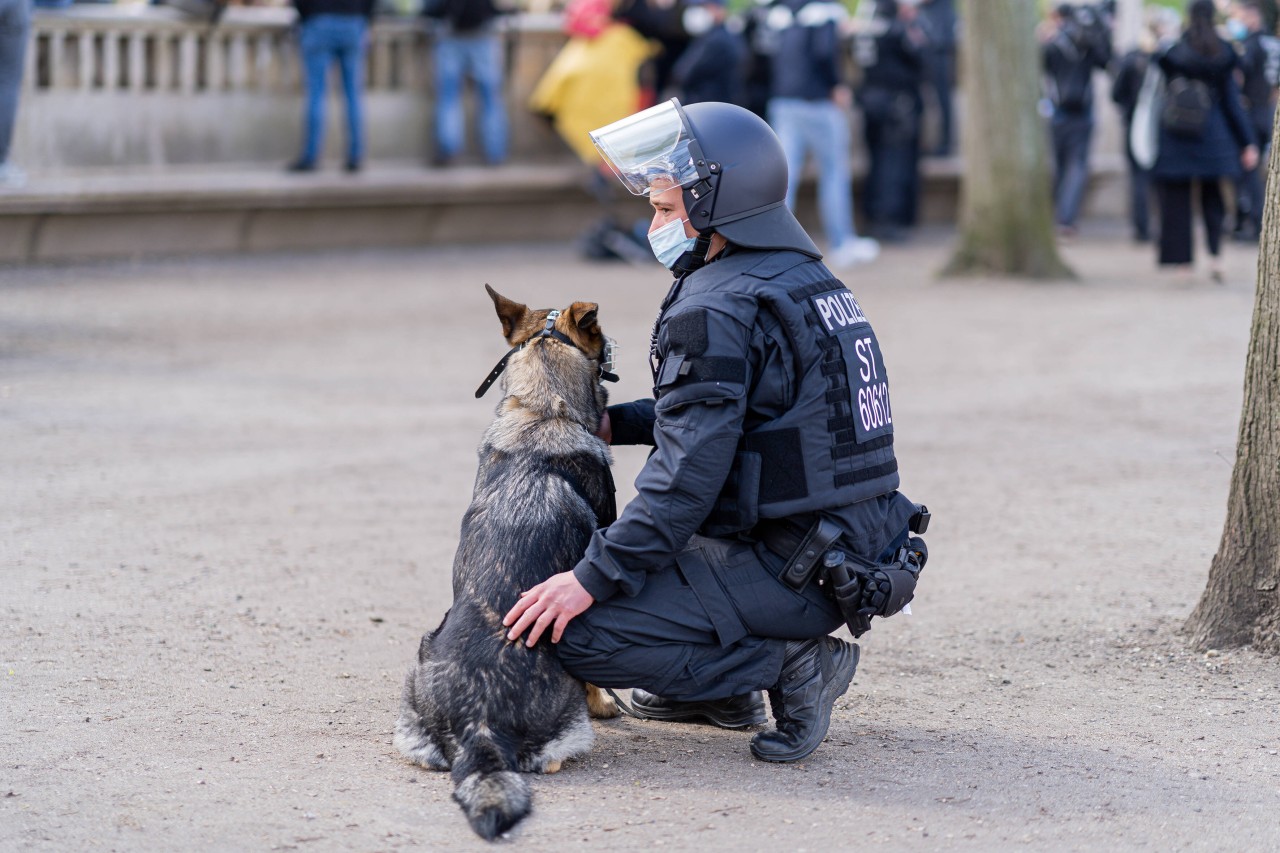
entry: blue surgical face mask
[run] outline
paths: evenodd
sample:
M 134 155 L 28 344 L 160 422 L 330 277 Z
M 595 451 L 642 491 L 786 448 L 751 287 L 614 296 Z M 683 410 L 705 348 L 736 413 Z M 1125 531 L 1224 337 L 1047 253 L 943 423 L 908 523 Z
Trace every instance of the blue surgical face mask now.
M 684 229 L 684 225 L 688 220 L 675 220 L 647 234 L 648 238 L 655 256 L 666 268 L 671 269 L 675 264 L 682 254 L 692 249 L 696 242 L 697 237 L 686 237 Z
M 1248 37 L 1249 33 L 1248 29 L 1244 22 L 1237 19 L 1229 19 L 1226 24 L 1227 30 L 1231 38 L 1238 41 L 1242 41 Z

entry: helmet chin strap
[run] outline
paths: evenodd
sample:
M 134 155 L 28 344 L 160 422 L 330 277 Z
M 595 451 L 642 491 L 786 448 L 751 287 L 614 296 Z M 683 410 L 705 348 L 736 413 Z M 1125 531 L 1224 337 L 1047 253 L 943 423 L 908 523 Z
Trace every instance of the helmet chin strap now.
M 671 268 L 672 275 L 677 278 L 697 270 L 706 265 L 706 256 L 709 250 L 712 237 L 714 232 L 710 230 L 700 231 L 694 246 L 679 257 Z

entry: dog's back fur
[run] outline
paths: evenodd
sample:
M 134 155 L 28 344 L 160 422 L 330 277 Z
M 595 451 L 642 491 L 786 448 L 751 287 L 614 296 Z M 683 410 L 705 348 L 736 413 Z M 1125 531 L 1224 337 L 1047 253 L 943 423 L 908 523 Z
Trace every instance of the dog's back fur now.
M 422 638 L 417 663 L 407 674 L 394 744 L 411 760 L 430 769 L 451 770 L 456 798 L 477 834 L 490 840 L 517 823 L 530 810 L 530 790 L 524 772 L 555 772 L 565 759 L 587 752 L 593 740 L 583 685 L 565 672 L 545 637 L 533 648 L 507 641 L 502 619 L 523 591 L 578 563 L 596 526 L 613 521 L 614 501 L 608 446 L 594 434 L 607 400 L 598 375 L 604 343 L 593 303 L 573 303 L 556 321 L 555 329 L 573 340 L 574 346 L 538 334 L 549 312 L 530 310 L 489 290 L 510 345 L 528 344 L 511 355 L 505 372 L 505 395 L 482 442 L 472 501 L 465 514 L 453 568 L 453 604 L 440 626 Z

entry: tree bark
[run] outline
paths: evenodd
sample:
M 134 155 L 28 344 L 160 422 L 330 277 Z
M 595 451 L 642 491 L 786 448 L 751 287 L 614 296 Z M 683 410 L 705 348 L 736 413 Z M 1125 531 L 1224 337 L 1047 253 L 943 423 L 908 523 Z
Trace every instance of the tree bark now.
M 963 0 L 964 39 L 961 68 L 967 109 L 961 138 L 965 165 L 961 188 L 960 236 L 957 250 L 943 275 L 990 273 L 1038 278 L 1075 277 L 1059 257 L 1055 241 L 1046 130 L 1037 109 L 1040 96 L 1041 60 L 1035 32 L 1039 5 L 1035 0 Z
M 1280 433 L 1280 181 L 1275 173 L 1267 183 L 1263 230 L 1258 259 L 1256 297 L 1245 373 L 1244 398 L 1236 455 L 1222 540 L 1211 564 L 1207 586 L 1186 625 L 1194 646 L 1200 650 L 1250 645 L 1263 652 L 1280 655 Z M 1274 154 L 1272 169 L 1280 166 Z

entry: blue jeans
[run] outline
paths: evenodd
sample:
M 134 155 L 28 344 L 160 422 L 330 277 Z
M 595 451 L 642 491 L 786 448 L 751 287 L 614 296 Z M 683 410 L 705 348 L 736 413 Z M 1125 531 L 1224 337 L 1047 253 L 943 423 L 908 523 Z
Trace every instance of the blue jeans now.
M 363 70 L 366 49 L 366 18 L 355 15 L 318 14 L 308 19 L 301 24 L 300 45 L 305 74 L 306 88 L 305 131 L 301 161 L 313 164 L 320 155 L 324 132 L 327 70 L 335 60 L 339 65 L 346 104 L 347 130 L 347 162 L 358 163 L 364 158 L 362 104 Z
M 30 0 L 0 0 L 0 165 L 7 161 L 10 147 L 24 66 L 24 59 L 28 36 L 30 16 Z
M 1059 113 L 1052 118 L 1052 138 L 1055 166 L 1053 190 L 1056 221 L 1058 225 L 1075 227 L 1089 178 L 1089 155 L 1094 123 L 1091 113 Z
M 768 121 L 780 139 L 788 165 L 787 205 L 794 211 L 796 193 L 807 155 L 812 152 L 818 163 L 818 207 L 829 248 L 833 250 L 855 239 L 850 158 L 851 134 L 847 117 L 843 109 L 830 100 L 814 101 L 786 98 L 771 98 L 768 104 Z
M 492 165 L 506 160 L 508 126 L 503 94 L 503 63 L 500 38 L 490 33 L 462 35 L 442 35 L 435 45 L 436 119 L 437 155 L 445 160 L 456 156 L 463 150 L 465 131 L 464 113 L 461 99 L 464 75 L 472 80 L 479 100 L 478 111 L 479 131 L 485 160 Z

